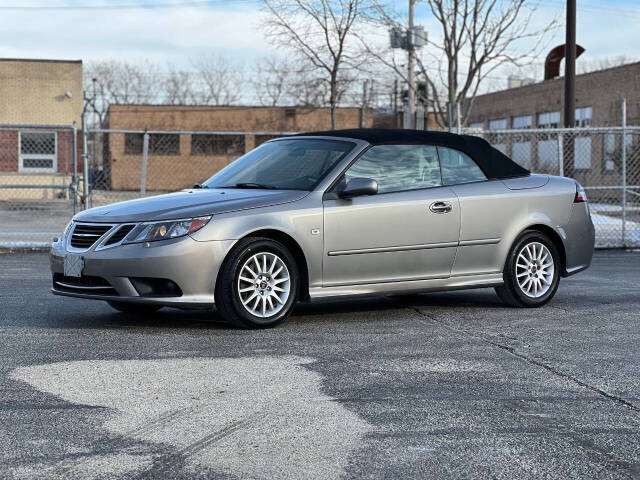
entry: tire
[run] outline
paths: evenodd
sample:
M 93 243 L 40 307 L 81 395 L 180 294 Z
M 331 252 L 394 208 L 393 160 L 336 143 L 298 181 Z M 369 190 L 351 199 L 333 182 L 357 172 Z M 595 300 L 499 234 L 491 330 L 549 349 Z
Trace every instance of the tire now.
M 299 285 L 299 271 L 295 259 L 286 247 L 277 241 L 260 237 L 248 237 L 238 242 L 225 259 L 218 276 L 215 291 L 215 303 L 222 317 L 229 322 L 241 328 L 265 328 L 274 326 L 285 320 L 291 313 L 298 297 Z
M 559 285 L 561 268 L 562 268 L 559 254 L 553 242 L 544 234 L 538 231 L 530 230 L 523 232 L 514 243 L 508 255 L 503 272 L 504 284 L 494 288 L 498 296 L 505 304 L 514 307 L 539 307 L 545 304 L 553 298 Z
M 114 309 L 124 313 L 131 314 L 148 314 L 153 313 L 161 309 L 163 307 L 160 305 L 147 304 L 139 303 L 125 302 L 109 301 L 108 304 Z

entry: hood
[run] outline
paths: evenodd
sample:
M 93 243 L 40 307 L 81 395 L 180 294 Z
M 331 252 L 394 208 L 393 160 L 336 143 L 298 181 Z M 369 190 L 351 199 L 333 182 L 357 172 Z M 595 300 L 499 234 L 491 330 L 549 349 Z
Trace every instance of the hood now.
M 83 222 L 102 223 L 120 223 L 188 218 L 274 205 L 296 201 L 306 196 L 310 192 L 295 190 L 221 189 L 192 189 L 178 192 L 126 201 L 90 209 L 75 215 L 74 220 Z

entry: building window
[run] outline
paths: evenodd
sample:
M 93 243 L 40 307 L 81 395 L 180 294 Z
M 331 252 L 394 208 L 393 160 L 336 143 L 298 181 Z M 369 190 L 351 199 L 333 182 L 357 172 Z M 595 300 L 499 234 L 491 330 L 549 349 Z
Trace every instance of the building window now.
M 592 107 L 583 107 L 575 109 L 575 127 L 587 127 L 591 126 L 592 122 Z
M 125 149 L 124 153 L 127 154 L 137 155 L 141 155 L 143 150 L 143 134 L 139 133 L 125 133 Z
M 614 134 L 610 133 L 605 133 L 603 139 L 603 169 L 606 171 L 612 171 L 615 169 L 616 145 L 616 138 Z
M 470 129 L 483 130 L 484 126 L 484 122 L 473 122 L 468 124 L 468 128 Z
M 558 128 L 560 123 L 560 111 L 555 111 L 553 112 L 544 112 L 538 114 L 537 123 L 538 128 Z
M 507 146 L 506 142 L 507 138 L 502 134 L 497 133 L 495 134 L 490 134 L 487 139 L 492 146 L 500 151 L 506 155 L 507 153 Z M 507 128 L 507 118 L 503 119 L 497 119 L 489 120 L 488 125 L 489 131 L 496 130 L 502 130 Z
M 57 136 L 55 132 L 42 132 L 20 132 L 19 172 L 53 172 L 57 171 Z
M 224 155 L 241 154 L 245 153 L 245 139 L 244 135 L 231 135 L 209 134 L 193 134 L 191 137 L 191 155 Z
M 523 116 L 519 116 L 513 117 L 512 121 L 512 125 L 514 129 L 526 129 L 531 128 L 532 124 L 532 119 L 531 115 L 525 115 Z
M 574 139 L 574 168 L 577 170 L 589 170 L 591 167 L 591 137 L 587 136 L 579 136 Z
M 505 118 L 503 119 L 497 119 L 489 120 L 489 127 L 488 125 L 489 130 L 502 130 L 507 128 L 507 119 Z
M 149 153 L 153 155 L 180 155 L 180 138 L 179 134 L 167 134 L 164 133 L 160 134 L 149 134 Z

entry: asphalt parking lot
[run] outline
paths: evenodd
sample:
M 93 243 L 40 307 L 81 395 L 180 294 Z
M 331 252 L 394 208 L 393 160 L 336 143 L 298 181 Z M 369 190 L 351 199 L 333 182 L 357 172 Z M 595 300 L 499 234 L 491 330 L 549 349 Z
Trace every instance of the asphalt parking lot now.
M 112 311 L 106 304 L 51 296 L 46 254 L 0 254 L 0 478 L 374 478 L 640 478 L 640 252 L 597 252 L 591 269 L 561 282 L 557 297 L 545 308 L 530 310 L 504 308 L 491 289 L 299 306 L 290 321 L 272 330 L 246 331 L 229 328 L 212 313 L 165 310 L 148 317 L 132 317 Z

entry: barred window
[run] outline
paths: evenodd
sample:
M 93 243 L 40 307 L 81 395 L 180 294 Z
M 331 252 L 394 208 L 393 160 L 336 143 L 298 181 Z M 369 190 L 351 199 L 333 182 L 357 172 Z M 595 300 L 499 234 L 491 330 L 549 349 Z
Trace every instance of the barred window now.
M 216 155 L 239 154 L 245 153 L 245 139 L 244 135 L 231 135 L 209 134 L 193 134 L 191 137 L 191 155 Z
M 149 134 L 149 153 L 153 155 L 180 155 L 180 138 L 179 134 Z
M 130 154 L 141 155 L 143 150 L 143 134 L 139 133 L 125 133 L 125 154 Z
M 55 172 L 57 169 L 57 157 L 56 132 L 43 132 L 20 132 L 19 171 L 32 172 Z

